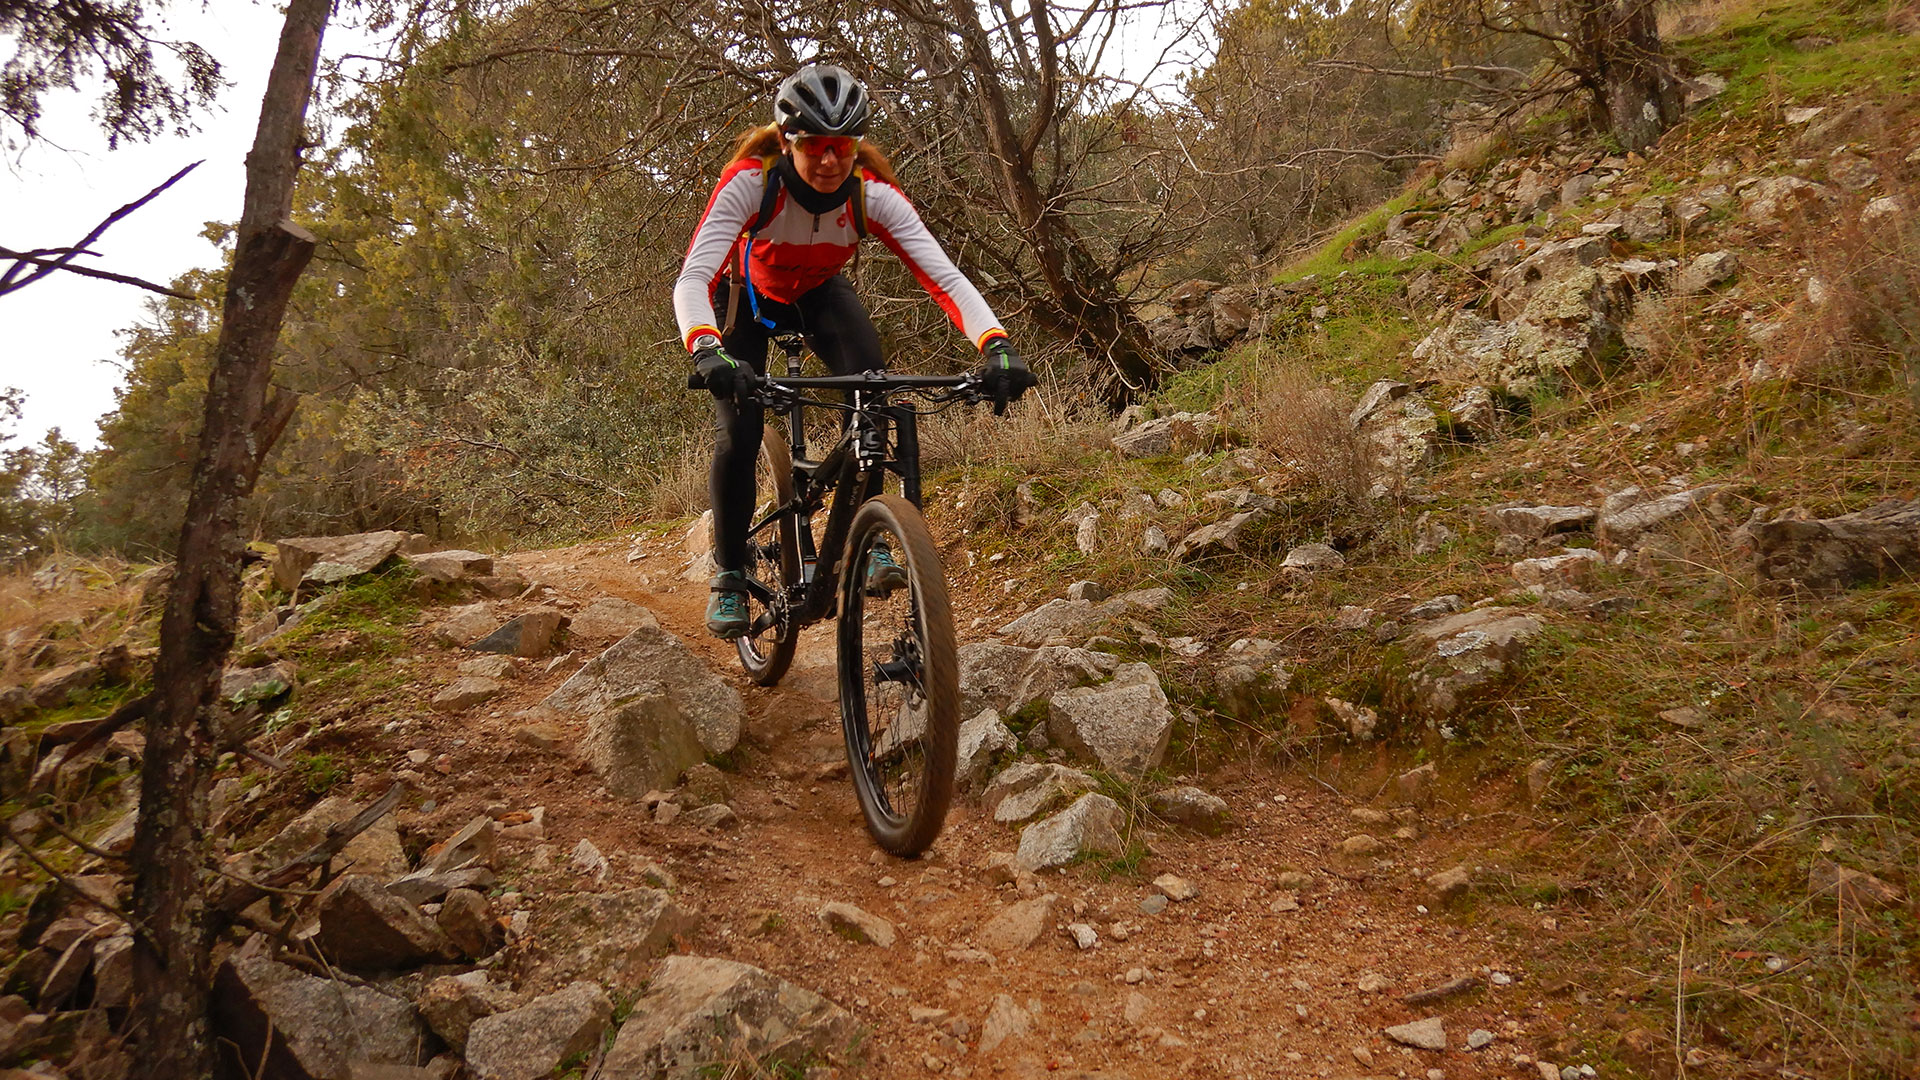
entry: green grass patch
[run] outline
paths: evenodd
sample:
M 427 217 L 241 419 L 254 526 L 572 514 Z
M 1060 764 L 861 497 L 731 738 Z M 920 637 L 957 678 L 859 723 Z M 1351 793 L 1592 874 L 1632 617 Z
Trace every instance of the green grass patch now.
M 1384 231 L 1392 217 L 1414 206 L 1425 190 L 1425 184 L 1408 189 L 1339 230 L 1318 249 L 1278 272 L 1273 281 L 1282 284 L 1297 281 L 1310 275 L 1331 276 L 1343 270 L 1357 270 L 1367 262 L 1377 261 L 1389 267 L 1401 265 L 1393 260 L 1367 260 L 1350 264 L 1343 261 L 1345 252 L 1357 240 Z

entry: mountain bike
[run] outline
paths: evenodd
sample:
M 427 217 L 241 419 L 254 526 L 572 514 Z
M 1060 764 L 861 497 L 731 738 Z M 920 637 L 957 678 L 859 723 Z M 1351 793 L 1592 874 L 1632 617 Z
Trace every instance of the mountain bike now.
M 801 377 L 801 340 L 777 337 L 787 359 L 785 376 L 763 378 L 743 397 L 786 419 L 786 432 L 767 426 L 756 475 L 756 508 L 749 535 L 746 575 L 751 625 L 735 642 L 743 667 L 756 684 L 773 687 L 786 674 L 803 628 L 836 615 L 837 677 L 843 732 L 853 783 L 868 831 L 883 850 L 906 858 L 929 848 L 941 830 L 950 803 L 956 766 L 959 692 L 955 634 L 943 566 L 921 510 L 918 419 L 957 404 L 986 400 L 978 376 L 897 375 L 879 372 L 840 376 Z M 841 412 L 844 424 L 829 449 L 817 459 L 808 457 L 806 410 Z M 900 496 L 883 491 L 890 474 L 899 479 Z M 844 393 L 846 402 L 808 396 Z

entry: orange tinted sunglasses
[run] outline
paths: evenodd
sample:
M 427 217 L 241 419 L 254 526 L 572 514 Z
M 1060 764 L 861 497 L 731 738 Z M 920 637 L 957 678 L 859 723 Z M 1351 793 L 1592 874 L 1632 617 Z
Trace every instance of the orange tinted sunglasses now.
M 790 136 L 790 141 L 796 150 L 811 157 L 822 156 L 830 152 L 844 158 L 852 155 L 858 140 L 855 136 L 837 136 L 804 134 Z

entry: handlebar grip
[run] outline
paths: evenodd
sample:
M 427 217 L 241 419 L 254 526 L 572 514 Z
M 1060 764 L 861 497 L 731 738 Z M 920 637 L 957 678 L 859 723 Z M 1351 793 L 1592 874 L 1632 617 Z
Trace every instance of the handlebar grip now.
M 686 383 L 686 388 L 691 391 L 696 390 L 703 390 L 707 389 L 707 384 L 704 378 L 700 374 L 698 369 L 689 371 Z

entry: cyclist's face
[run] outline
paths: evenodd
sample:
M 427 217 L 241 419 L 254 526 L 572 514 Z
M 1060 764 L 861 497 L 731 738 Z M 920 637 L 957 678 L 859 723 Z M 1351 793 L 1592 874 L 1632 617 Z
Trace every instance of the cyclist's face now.
M 795 170 L 808 185 L 822 193 L 836 192 L 846 180 L 855 163 L 854 145 L 851 140 L 798 138 L 788 137 L 787 144 L 792 151 Z

